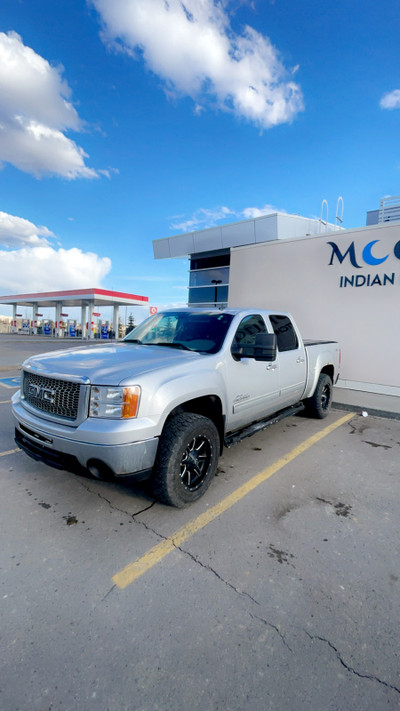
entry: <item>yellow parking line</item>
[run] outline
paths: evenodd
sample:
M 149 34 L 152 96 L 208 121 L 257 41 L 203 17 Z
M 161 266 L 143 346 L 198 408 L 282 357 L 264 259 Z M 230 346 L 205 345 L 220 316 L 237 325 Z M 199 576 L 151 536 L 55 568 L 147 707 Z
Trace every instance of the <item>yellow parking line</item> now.
M 9 451 L 0 452 L 0 457 L 1 457 L 13 454 L 21 451 L 19 448 L 15 448 L 17 449 L 7 450 Z
M 217 504 L 178 530 L 169 537 L 157 544 L 141 557 L 128 565 L 113 576 L 112 580 L 119 588 L 123 589 L 132 583 L 192 536 L 234 505 L 261 484 L 301 454 L 352 418 L 356 413 L 352 412 L 344 416 L 306 440 L 296 447 L 290 452 L 256 475 Z
M 12 402 L 11 401 L 11 399 L 9 400 L 0 401 L 0 404 L 4 404 Z

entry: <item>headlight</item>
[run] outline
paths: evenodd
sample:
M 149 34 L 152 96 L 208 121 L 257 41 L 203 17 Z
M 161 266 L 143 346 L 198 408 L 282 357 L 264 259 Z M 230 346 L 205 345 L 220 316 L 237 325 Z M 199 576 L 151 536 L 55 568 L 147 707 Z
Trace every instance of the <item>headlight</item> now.
M 136 417 L 138 410 L 141 390 L 139 386 L 121 387 L 91 386 L 89 416 L 102 418 L 123 419 Z

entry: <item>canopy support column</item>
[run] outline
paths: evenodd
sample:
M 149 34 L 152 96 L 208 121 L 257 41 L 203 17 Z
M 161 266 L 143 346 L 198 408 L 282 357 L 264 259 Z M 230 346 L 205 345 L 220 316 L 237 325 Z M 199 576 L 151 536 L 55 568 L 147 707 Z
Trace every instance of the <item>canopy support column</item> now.
M 37 317 L 38 308 L 38 304 L 35 302 L 33 302 L 32 307 L 32 318 L 30 332 L 33 336 L 37 334 L 37 323 L 38 315 Z
M 13 303 L 12 306 L 12 333 L 16 333 L 17 331 L 16 312 L 17 314 L 17 304 Z
M 113 324 L 114 338 L 117 339 L 119 338 L 119 304 L 114 304 L 113 307 Z
M 87 308 L 86 304 L 82 304 L 81 309 L 81 335 L 82 339 L 85 339 L 86 337 L 87 330 L 86 326 L 87 316 Z
M 93 317 L 94 305 L 94 301 L 89 301 L 88 308 L 88 336 L 86 336 L 90 339 L 94 339 L 94 326 Z
M 55 327 L 55 334 L 53 334 L 57 337 L 61 337 L 63 336 L 63 332 L 61 328 L 60 327 L 60 323 L 62 319 L 61 315 L 62 311 L 62 303 L 57 301 L 56 306 Z

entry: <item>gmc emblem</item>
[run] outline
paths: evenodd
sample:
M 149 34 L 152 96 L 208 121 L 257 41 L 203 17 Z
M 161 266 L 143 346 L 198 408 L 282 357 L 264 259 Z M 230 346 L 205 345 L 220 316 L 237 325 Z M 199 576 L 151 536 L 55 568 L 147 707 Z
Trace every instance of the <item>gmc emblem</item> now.
M 28 391 L 30 396 L 35 398 L 39 400 L 45 401 L 54 405 L 56 392 L 52 389 L 41 386 L 31 383 L 29 386 Z

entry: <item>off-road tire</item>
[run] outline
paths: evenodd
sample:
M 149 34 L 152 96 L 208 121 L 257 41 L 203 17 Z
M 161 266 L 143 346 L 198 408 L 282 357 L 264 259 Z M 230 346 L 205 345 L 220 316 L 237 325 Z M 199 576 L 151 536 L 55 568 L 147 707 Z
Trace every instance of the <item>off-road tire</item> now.
M 209 486 L 216 472 L 220 448 L 220 441 L 217 428 L 211 420 L 204 416 L 192 413 L 181 413 L 172 417 L 166 424 L 160 440 L 152 481 L 152 487 L 155 497 L 164 503 L 180 508 L 197 500 L 203 495 Z
M 330 410 L 332 400 L 333 386 L 332 380 L 329 375 L 322 373 L 319 377 L 313 396 L 304 401 L 305 409 L 307 415 L 318 419 L 324 419 L 328 414 Z

